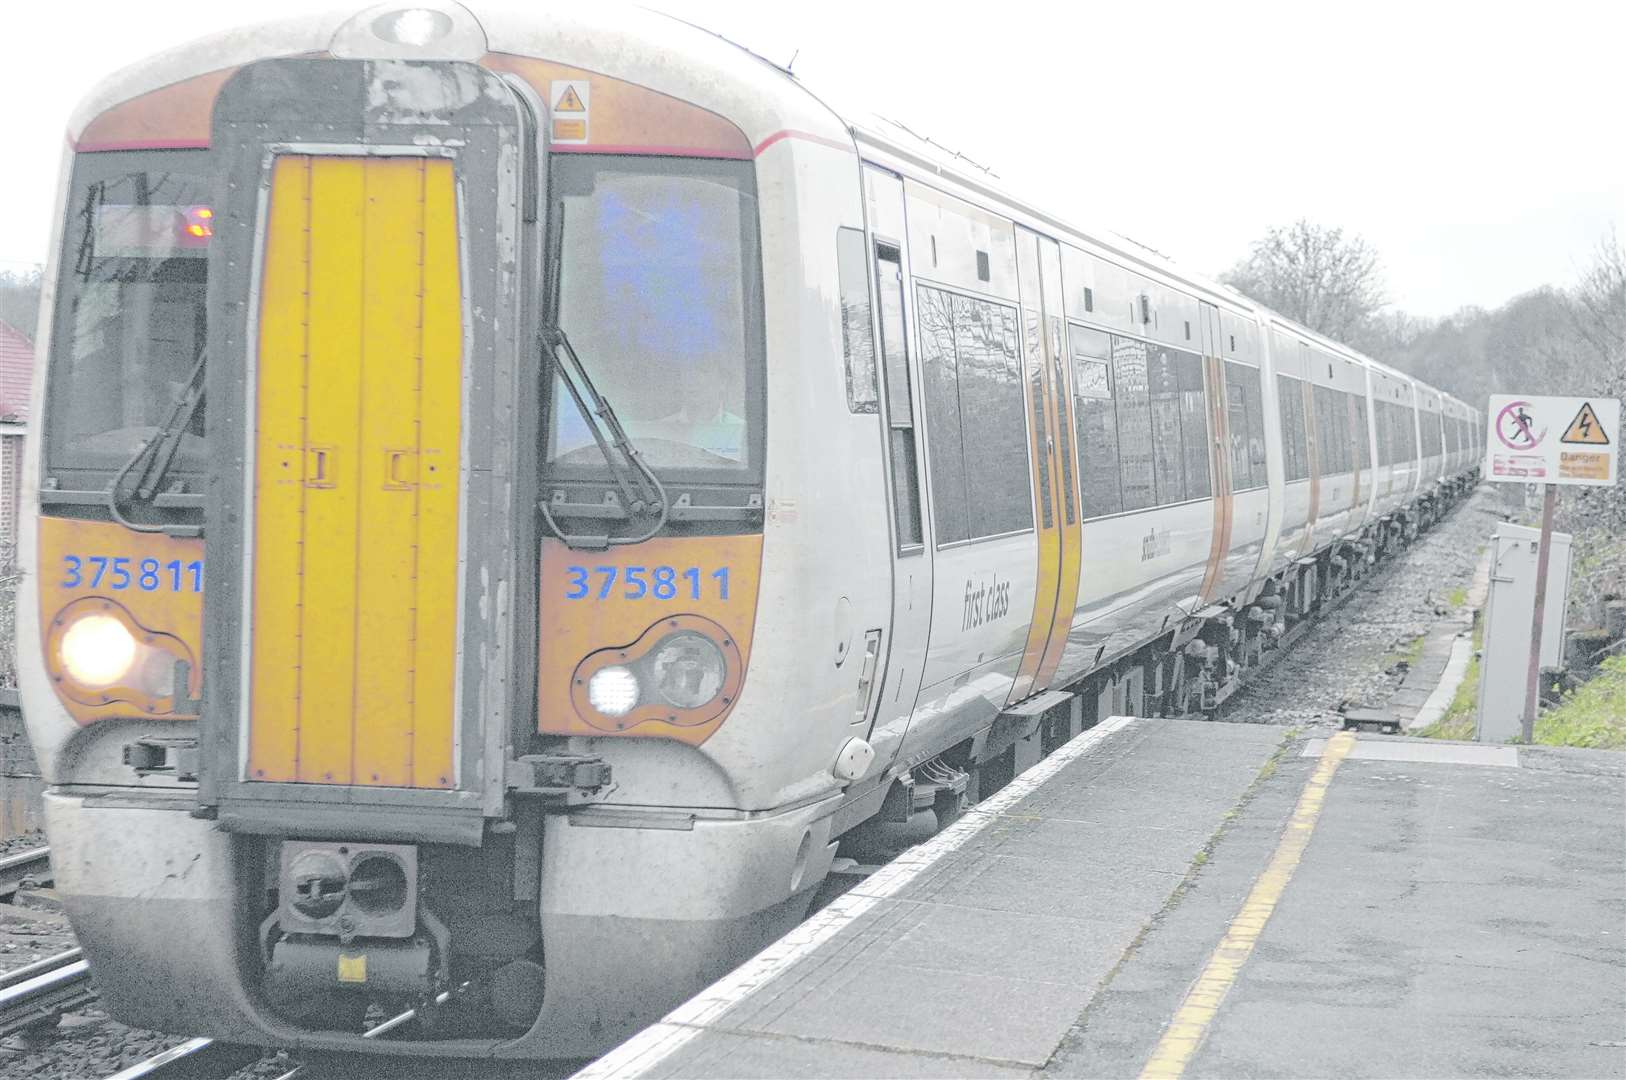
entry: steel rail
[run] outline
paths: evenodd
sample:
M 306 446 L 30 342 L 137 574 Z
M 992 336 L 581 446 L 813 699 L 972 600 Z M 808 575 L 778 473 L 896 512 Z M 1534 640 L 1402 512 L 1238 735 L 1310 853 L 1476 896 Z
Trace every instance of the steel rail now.
M 40 883 L 52 881 L 49 847 L 42 846 L 20 852 L 0 858 L 0 900 L 10 900 L 18 891 L 25 880 L 33 880 Z
M 220 1077 L 235 1071 L 270 1052 L 267 1048 L 224 1043 L 207 1038 L 195 1038 L 128 1067 L 106 1080 L 191 1080 Z M 410 1009 L 380 1023 L 362 1034 L 362 1038 L 378 1038 L 411 1021 L 417 1016 L 417 1009 Z M 299 1063 L 276 1080 L 292 1080 L 303 1075 L 304 1065 Z M 442 1004 L 452 996 L 452 991 L 444 991 L 435 998 L 435 1004 Z
M 219 1080 L 260 1059 L 268 1051 L 263 1047 L 221 1042 L 208 1038 L 193 1038 L 128 1067 L 112 1076 L 107 1080 Z
M 82 950 L 75 947 L 53 955 L 40 959 L 18 968 L 0 974 L 0 990 L 10 988 L 44 973 L 57 970 L 82 958 Z
M 53 1022 L 64 1012 L 95 1001 L 97 994 L 92 984 L 89 963 L 81 957 L 69 958 L 69 953 L 78 954 L 78 949 L 33 964 L 13 974 L 14 978 L 0 989 L 0 1037 L 34 1026 Z M 38 972 L 23 976 L 32 970 Z

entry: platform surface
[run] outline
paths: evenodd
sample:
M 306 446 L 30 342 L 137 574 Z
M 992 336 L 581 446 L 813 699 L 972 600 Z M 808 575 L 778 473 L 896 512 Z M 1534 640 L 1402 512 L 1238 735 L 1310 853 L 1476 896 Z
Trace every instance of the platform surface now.
M 740 969 L 578 1075 L 582 1077 L 1138 1076 L 1272 857 L 1326 745 L 1324 732 L 1297 734 L 1274 727 L 1161 720 L 1111 720 L 1060 750 L 943 833 L 870 878 Z M 1189 1076 L 1626 1076 L 1626 755 L 1520 747 L 1515 755 L 1364 735 L 1333 774 L 1307 848 L 1183 1072 Z

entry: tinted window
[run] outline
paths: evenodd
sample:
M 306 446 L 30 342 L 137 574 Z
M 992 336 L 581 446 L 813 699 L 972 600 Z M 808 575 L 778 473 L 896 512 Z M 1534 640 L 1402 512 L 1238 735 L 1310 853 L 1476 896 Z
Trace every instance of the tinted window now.
M 51 386 L 47 402 L 47 462 L 50 470 L 116 471 L 158 430 L 202 355 L 206 333 L 205 304 L 207 257 L 215 196 L 207 151 L 84 154 L 76 159 L 62 254 Z M 203 411 L 200 407 L 180 443 L 173 469 L 179 472 L 203 469 Z
M 1041 320 L 1038 311 L 1028 307 L 1024 312 L 1025 335 L 1028 363 L 1029 397 L 1032 415 L 1033 432 L 1046 432 L 1044 384 L 1047 376 L 1041 337 Z M 1036 461 L 1040 518 L 1043 527 L 1048 528 L 1052 526 L 1054 518 L 1053 502 L 1050 484 L 1050 454 L 1037 453 Z
M 1181 396 L 1177 370 L 1172 350 L 1153 346 L 1148 349 L 1147 372 L 1151 412 L 1151 424 L 1156 503 L 1160 505 L 1183 501 L 1186 497 L 1184 479 L 1184 455 L 1181 426 Z
M 1208 415 L 1202 358 L 1194 354 L 1181 352 L 1175 355 L 1180 392 L 1180 417 L 1182 430 L 1185 490 L 1187 499 L 1209 497 L 1212 493 Z
M 1069 334 L 1073 363 L 1075 421 L 1080 462 L 1080 474 L 1083 518 L 1088 519 L 1122 511 L 1116 417 L 1110 361 L 1110 343 L 1106 335 L 1072 325 Z
M 917 318 L 926 426 L 926 440 L 936 537 L 939 544 L 967 539 L 970 535 L 965 495 L 965 471 L 951 294 L 923 286 L 918 291 Z
M 1420 416 L 1423 439 L 1423 457 L 1435 457 L 1442 454 L 1440 420 L 1439 414 L 1422 412 Z
M 1331 387 L 1318 385 L 1312 389 L 1317 412 L 1316 432 L 1321 475 L 1336 475 L 1350 472 L 1354 469 L 1349 394 Z
M 837 231 L 839 295 L 848 407 L 853 413 L 873 413 L 878 411 L 878 393 L 867 270 L 867 246 L 861 229 L 843 228 Z
M 1156 486 L 1147 363 L 1147 345 L 1131 339 L 1113 337 L 1112 342 L 1114 387 L 1117 417 L 1123 510 L 1136 510 L 1156 505 Z
M 1061 373 L 1065 360 L 1062 323 L 1059 318 L 1052 316 L 1049 320 L 1052 347 L 1051 356 L 1056 358 L 1054 381 L 1054 397 L 1058 404 L 1058 447 L 1061 466 L 1063 500 L 1066 524 L 1075 524 L 1078 519 L 1075 502 L 1073 472 L 1074 453 L 1071 427 L 1068 421 L 1068 411 L 1065 407 L 1066 395 L 1066 379 Z
M 1245 490 L 1255 485 L 1248 448 L 1249 444 L 1246 373 L 1253 371 L 1228 362 L 1226 366 L 1226 384 L 1229 437 L 1230 442 L 1229 451 L 1233 490 Z
M 1370 437 L 1367 398 L 1363 395 L 1355 395 L 1356 415 L 1356 429 L 1355 436 L 1356 460 L 1360 469 L 1370 468 L 1371 462 Z
M 1287 483 L 1308 478 L 1309 472 L 1307 433 L 1303 390 L 1300 381 L 1285 375 L 1278 375 L 1278 397 L 1282 428 L 1284 476 Z
M 1032 501 L 1028 487 L 1013 480 L 1028 475 L 1028 432 L 1025 421 L 1016 309 L 922 286 L 917 290 L 934 516 L 939 544 L 1013 532 L 1033 526 Z
M 955 345 L 959 355 L 959 386 L 964 447 L 966 495 L 971 537 L 992 536 L 1028 528 L 1034 523 L 1031 488 L 1016 481 L 1028 474 L 1028 432 L 1025 423 L 1016 309 L 962 296 L 954 296 Z
M 916 441 L 910 392 L 911 384 L 904 327 L 902 279 L 898 248 L 878 246 L 875 263 L 880 312 L 881 349 L 886 377 L 889 457 L 891 470 L 897 543 L 900 549 L 923 544 L 923 524 L 920 505 Z
M 632 440 L 654 468 L 703 470 L 721 480 L 756 468 L 761 438 L 762 355 L 760 280 L 754 171 L 747 162 L 562 154 L 553 161 L 550 184 L 559 203 L 562 261 L 559 277 L 559 318 L 599 391 L 611 403 Z M 604 463 L 587 424 L 556 378 L 547 441 L 549 462 L 601 470 Z

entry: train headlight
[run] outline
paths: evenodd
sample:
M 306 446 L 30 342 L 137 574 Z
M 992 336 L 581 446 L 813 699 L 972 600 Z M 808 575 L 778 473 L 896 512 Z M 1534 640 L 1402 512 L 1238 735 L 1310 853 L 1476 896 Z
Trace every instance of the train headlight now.
M 423 8 L 412 8 L 390 12 L 380 16 L 373 21 L 373 31 L 380 38 L 391 43 L 409 46 L 424 46 L 450 32 L 454 26 L 452 21 L 445 13 Z
M 71 624 L 61 636 L 59 647 L 60 659 L 65 673 L 79 684 L 89 689 L 102 689 L 122 683 L 134 668 L 140 650 L 137 641 L 123 621 L 109 614 L 91 613 L 82 616 Z
M 726 672 L 725 658 L 716 644 L 700 633 L 684 631 L 669 636 L 657 646 L 649 663 L 649 668 L 656 693 L 669 704 L 683 709 L 698 708 L 715 699 L 722 688 Z
M 599 712 L 610 717 L 619 717 L 627 714 L 639 703 L 640 687 L 636 675 L 628 668 L 617 665 L 603 668 L 593 674 L 588 681 L 587 692 L 590 705 Z

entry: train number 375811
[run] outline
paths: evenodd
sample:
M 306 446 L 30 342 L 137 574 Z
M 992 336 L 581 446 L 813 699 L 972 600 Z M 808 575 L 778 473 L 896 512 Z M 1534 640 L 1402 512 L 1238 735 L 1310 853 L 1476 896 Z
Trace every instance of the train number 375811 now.
M 135 560 L 130 557 L 88 556 L 69 554 L 63 556 L 63 579 L 60 587 L 68 589 L 86 588 L 91 589 L 109 588 L 115 591 L 134 589 L 141 591 L 201 592 L 203 587 L 203 560 L 184 561 L 176 559 L 165 562 L 155 558 Z
M 566 568 L 569 579 L 565 600 L 606 599 L 617 592 L 618 580 L 621 599 L 636 600 L 647 596 L 663 601 L 682 599 L 700 601 L 704 593 L 714 593 L 718 600 L 729 600 L 729 568 L 722 567 L 705 574 L 698 566 L 681 569 L 670 566 L 616 566 L 603 565 L 595 567 L 571 566 Z

